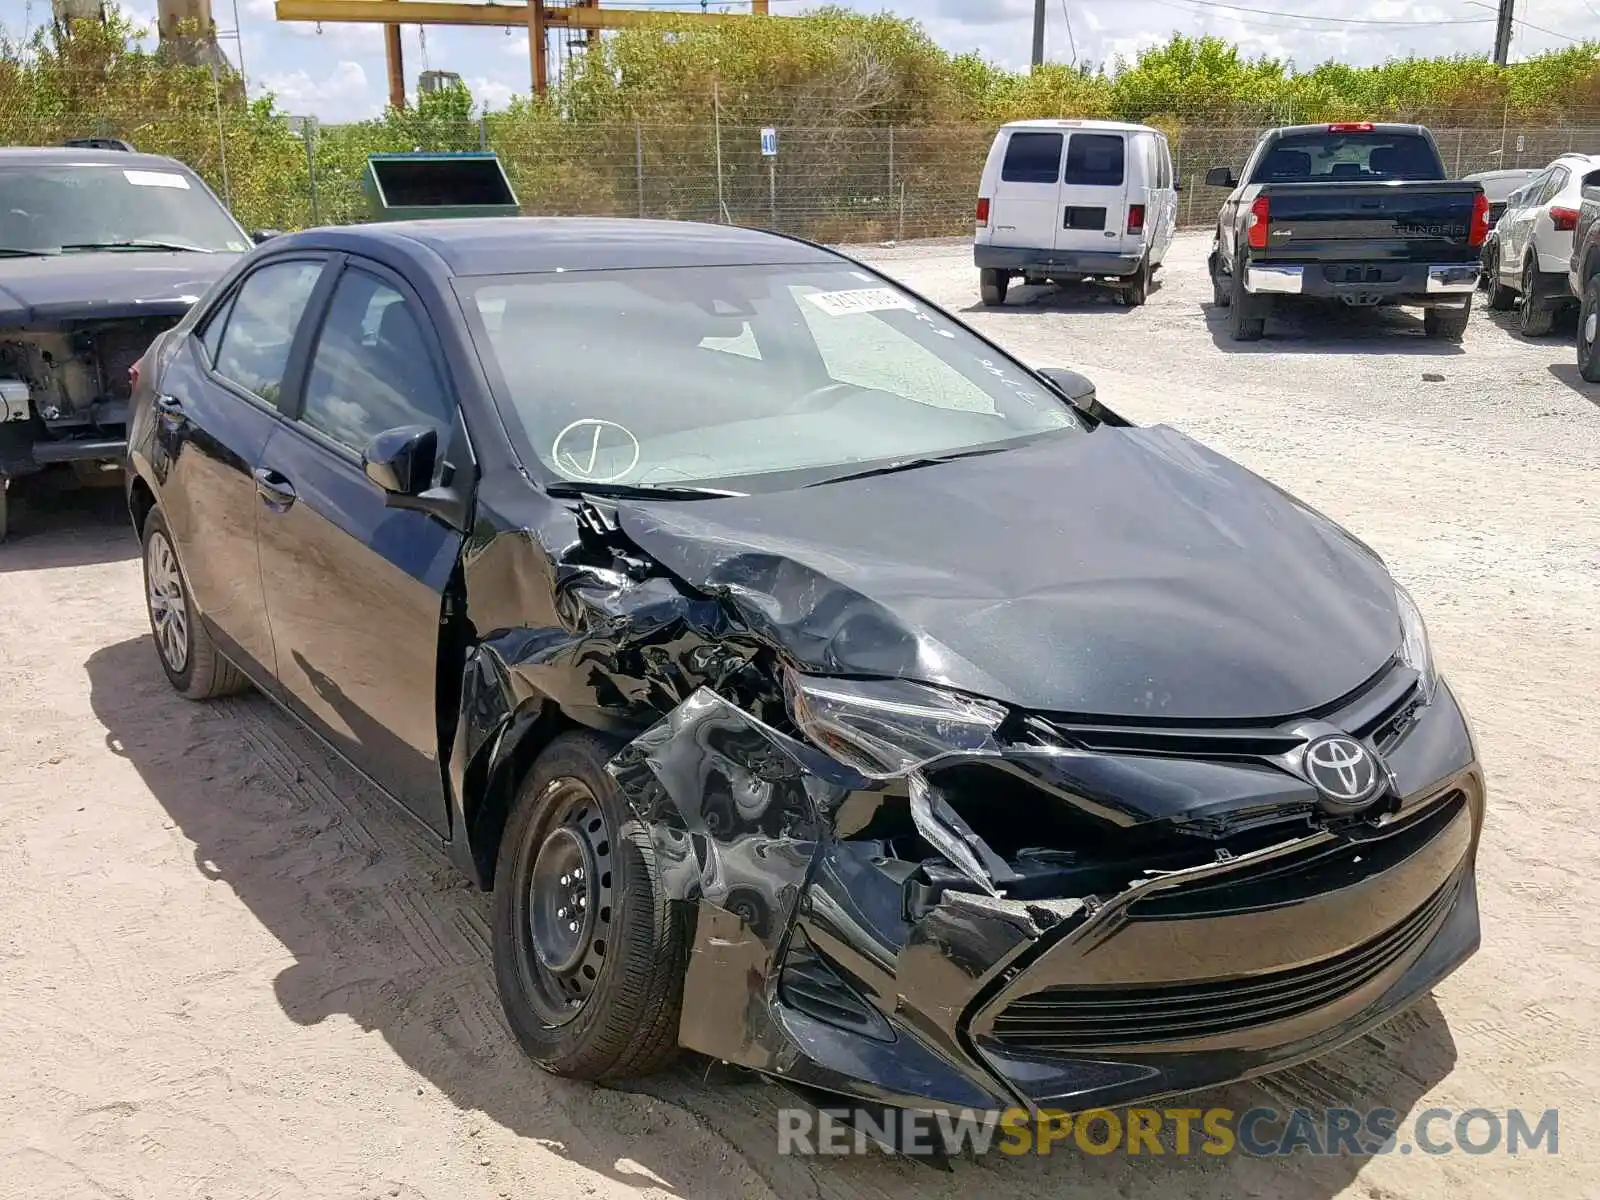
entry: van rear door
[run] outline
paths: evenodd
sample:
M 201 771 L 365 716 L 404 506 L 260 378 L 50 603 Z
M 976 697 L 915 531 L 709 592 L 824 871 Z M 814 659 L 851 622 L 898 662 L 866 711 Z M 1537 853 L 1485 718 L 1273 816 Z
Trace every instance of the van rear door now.
M 1058 201 L 1065 137 L 1059 131 L 1015 129 L 1003 132 L 1008 139 L 1002 158 L 989 216 L 993 245 L 1049 249 L 1054 246 L 1055 226 L 1059 214 Z
M 1054 245 L 1057 250 L 1119 252 L 1126 224 L 1128 182 L 1130 171 L 1128 137 L 1123 131 L 1079 130 L 1070 134 L 1061 185 Z

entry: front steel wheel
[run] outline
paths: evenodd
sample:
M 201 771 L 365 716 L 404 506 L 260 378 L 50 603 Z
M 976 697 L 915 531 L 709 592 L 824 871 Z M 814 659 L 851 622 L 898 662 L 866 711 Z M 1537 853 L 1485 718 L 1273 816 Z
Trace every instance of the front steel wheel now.
M 510 1028 L 529 1057 L 552 1074 L 600 1082 L 615 1082 L 653 1073 L 675 1056 L 687 950 L 685 926 L 665 895 L 651 839 L 631 819 L 630 808 L 605 765 L 620 747 L 592 732 L 574 731 L 557 736 L 539 757 L 518 793 L 501 839 L 494 881 L 493 947 L 497 985 Z

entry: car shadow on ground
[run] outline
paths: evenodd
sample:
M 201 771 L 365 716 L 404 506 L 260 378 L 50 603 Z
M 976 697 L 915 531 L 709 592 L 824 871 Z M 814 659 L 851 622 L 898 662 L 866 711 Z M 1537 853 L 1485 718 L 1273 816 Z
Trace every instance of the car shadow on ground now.
M 1600 383 L 1589 383 L 1583 379 L 1576 364 L 1569 362 L 1551 364 L 1548 368 L 1549 373 L 1556 379 L 1593 404 L 1600 408 Z
M 960 312 L 1002 315 L 1035 315 L 1041 312 L 1080 313 L 1105 311 L 1109 312 L 1130 313 L 1137 310 L 1122 305 L 1116 291 L 1110 287 L 1090 284 L 1062 285 L 1038 285 L 1016 284 L 1009 289 L 1004 305 L 990 307 L 978 301 L 965 307 Z M 1148 295 L 1152 300 L 1161 290 L 1161 278 L 1158 274 L 1151 281 Z
M 100 648 L 86 662 L 93 708 L 112 752 L 128 761 L 193 849 L 194 870 L 227 886 L 296 960 L 273 983 L 281 1010 L 304 1027 L 341 1015 L 380 1035 L 405 1064 L 452 1102 L 601 1175 L 637 1188 L 659 1187 L 700 1200 L 770 1194 L 785 1200 L 915 1196 L 922 1200 L 959 1200 L 988 1173 L 1018 1200 L 1074 1192 L 1168 1199 L 1266 1194 L 1296 1200 L 1328 1200 L 1350 1186 L 1366 1155 L 1272 1158 L 1200 1153 L 1198 1134 L 1188 1155 L 1166 1154 L 1084 1153 L 1068 1141 L 1046 1155 L 963 1157 L 949 1173 L 872 1151 L 861 1157 L 802 1157 L 778 1153 L 779 1109 L 795 1105 L 778 1086 L 727 1075 L 693 1060 L 623 1091 L 552 1078 L 525 1059 L 500 1014 L 489 954 L 490 903 L 451 867 L 436 840 L 256 693 L 195 705 L 171 693 L 147 636 Z M 1302 1067 L 1156 1106 L 1245 1111 L 1255 1108 L 1387 1108 L 1405 1114 L 1453 1067 L 1456 1047 L 1431 997 L 1364 1038 Z M 229 1031 L 219 1027 L 206 1034 L 225 1044 Z
M 74 567 L 136 558 L 140 551 L 129 516 L 119 477 L 117 486 L 78 487 L 55 473 L 13 480 L 9 493 L 9 534 L 0 545 L 0 573 Z
M 1465 353 L 1462 344 L 1425 338 L 1422 317 L 1404 309 L 1359 309 L 1341 305 L 1300 302 L 1292 305 L 1279 305 L 1267 319 L 1264 339 L 1252 342 L 1233 341 L 1229 331 L 1229 309 L 1206 301 L 1200 305 L 1211 338 L 1218 349 L 1227 353 L 1305 353 L 1367 355 L 1376 354 L 1428 357 L 1455 357 Z

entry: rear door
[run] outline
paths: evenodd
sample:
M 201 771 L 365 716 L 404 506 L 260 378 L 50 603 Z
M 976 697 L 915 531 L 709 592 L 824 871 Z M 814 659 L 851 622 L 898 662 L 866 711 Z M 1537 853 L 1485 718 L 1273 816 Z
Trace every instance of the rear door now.
M 1058 250 L 1118 253 L 1126 230 L 1129 176 L 1131 172 L 1128 134 L 1120 131 L 1074 130 L 1068 140 L 1060 194 L 1061 211 L 1054 244 Z
M 1520 279 L 1523 257 L 1529 244 L 1531 229 L 1542 207 L 1542 200 L 1553 177 L 1553 167 L 1543 172 L 1522 189 L 1522 200 L 1516 208 L 1507 210 L 1500 233 L 1499 271 L 1502 281 L 1516 287 Z
M 1052 130 L 1015 129 L 1001 132 L 1008 140 L 1003 153 L 990 216 L 995 245 L 1033 248 L 1048 250 L 1055 246 L 1055 228 L 1058 217 L 1059 184 L 1065 143 L 1065 134 Z

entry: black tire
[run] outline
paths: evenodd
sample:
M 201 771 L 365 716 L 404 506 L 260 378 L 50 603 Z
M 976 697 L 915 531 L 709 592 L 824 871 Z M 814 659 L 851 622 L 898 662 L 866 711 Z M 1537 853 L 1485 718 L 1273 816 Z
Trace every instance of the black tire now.
M 1124 306 L 1131 307 L 1143 306 L 1147 302 L 1152 271 L 1147 258 L 1141 260 L 1135 272 L 1121 291 Z
M 544 1070 L 560 1076 L 605 1083 L 642 1077 L 664 1068 L 675 1056 L 688 942 L 684 924 L 665 896 L 654 850 L 646 833 L 629 825 L 629 806 L 604 766 L 618 745 L 589 731 L 562 733 L 544 750 L 523 782 L 508 819 L 499 851 L 493 899 L 493 956 L 498 989 L 509 1024 L 526 1054 Z M 552 889 L 548 857 L 541 866 L 541 848 L 559 856 L 574 839 L 584 845 L 582 862 L 591 864 L 584 906 L 555 910 L 590 914 L 569 941 L 578 947 L 558 962 L 551 957 L 550 941 L 566 935 L 548 926 Z M 532 886 L 542 878 L 537 898 Z
M 1498 246 L 1489 252 L 1486 269 L 1487 285 L 1487 305 L 1493 311 L 1510 311 L 1517 306 L 1517 294 L 1515 289 L 1505 287 L 1499 281 L 1500 266 Z
M 1230 298 L 1229 311 L 1231 340 L 1244 342 L 1260 340 L 1264 336 L 1265 318 L 1258 314 L 1261 300 L 1246 293 L 1244 285 L 1244 272 L 1236 259 L 1230 282 Z
M 1548 303 L 1537 299 L 1538 274 L 1534 258 L 1530 256 L 1525 263 L 1521 278 L 1522 289 L 1518 304 L 1518 329 L 1524 337 L 1533 338 L 1547 336 L 1551 331 L 1554 321 L 1554 311 Z
M 995 268 L 982 268 L 980 272 L 980 297 L 984 305 L 992 307 L 1003 305 L 1009 285 L 1009 273 Z
M 142 563 L 148 614 L 159 663 L 174 689 L 189 700 L 205 700 L 241 692 L 250 687 L 247 677 L 221 654 L 198 615 L 174 547 L 172 536 L 160 510 L 155 508 L 146 516 L 142 540 Z
M 1459 307 L 1432 307 L 1425 309 L 1423 315 L 1425 336 L 1430 339 L 1460 343 L 1470 322 L 1471 300 L 1470 294 L 1467 303 Z
M 1214 252 L 1210 260 L 1210 271 L 1213 288 L 1213 305 L 1220 308 L 1228 308 L 1231 303 L 1231 281 L 1222 276 L 1220 272 L 1220 257 Z
M 1588 382 L 1600 382 L 1600 274 L 1589 278 L 1586 283 L 1578 323 L 1576 338 L 1577 364 L 1581 377 Z

